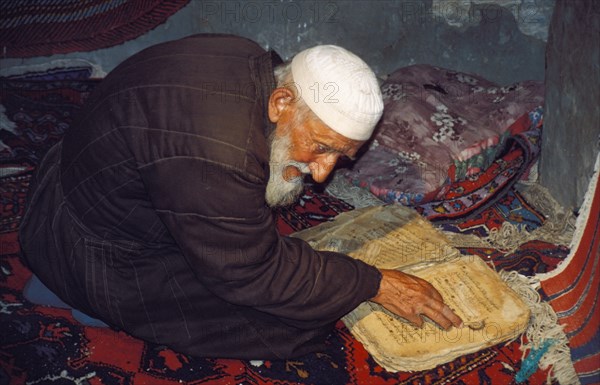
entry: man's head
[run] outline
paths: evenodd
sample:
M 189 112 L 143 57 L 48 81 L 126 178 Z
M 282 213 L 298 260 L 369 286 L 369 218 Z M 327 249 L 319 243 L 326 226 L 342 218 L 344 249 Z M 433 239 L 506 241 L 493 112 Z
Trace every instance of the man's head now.
M 271 207 L 292 204 L 303 190 L 303 174 L 310 173 L 315 181 L 320 183 L 325 181 L 341 156 L 352 158 L 371 134 L 383 111 L 383 102 L 375 75 L 361 59 L 343 48 L 335 46 L 318 46 L 298 53 L 291 62 L 276 69 L 278 87 L 271 93 L 268 109 L 269 119 L 277 125 L 271 139 L 271 173 L 266 192 L 266 201 Z

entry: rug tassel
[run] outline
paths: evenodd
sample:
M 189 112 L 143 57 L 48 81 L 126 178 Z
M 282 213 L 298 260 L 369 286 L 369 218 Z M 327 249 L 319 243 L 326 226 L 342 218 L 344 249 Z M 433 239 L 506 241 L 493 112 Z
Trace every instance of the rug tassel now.
M 509 222 L 504 222 L 501 228 L 490 231 L 488 238 L 489 242 L 496 248 L 508 253 L 514 251 L 522 244 L 532 240 L 538 240 L 556 244 L 568 246 L 573 238 L 573 234 L 575 230 L 575 223 L 576 219 L 573 213 L 563 208 L 552 196 L 546 188 L 538 184 L 533 184 L 523 185 L 519 185 L 519 190 L 527 202 L 540 212 L 545 214 L 546 218 L 542 226 L 530 232 L 526 231 L 523 226 L 515 225 Z
M 549 369 L 549 381 L 556 380 L 562 385 L 579 385 L 580 382 L 572 363 L 567 339 L 562 326 L 558 324 L 558 317 L 550 305 L 542 301 L 536 289 L 539 287 L 539 279 L 532 277 L 526 277 L 519 274 L 515 271 L 508 272 L 500 271 L 501 277 L 523 300 L 531 310 L 530 322 L 525 334 L 529 343 L 521 344 L 520 348 L 524 355 L 529 352 L 528 356 L 524 361 L 517 375 L 517 379 L 523 379 L 519 382 L 525 381 L 538 367 L 543 370 Z
M 540 361 L 542 357 L 549 349 L 554 343 L 554 340 L 544 340 L 540 348 L 532 348 L 529 355 L 527 357 L 523 362 L 520 370 L 516 373 L 515 379 L 517 383 L 521 383 L 527 380 L 537 369 L 539 365 Z
M 551 195 L 546 188 L 537 184 L 521 185 L 520 193 L 524 196 L 526 201 L 539 211 L 548 214 L 542 226 L 535 229 L 530 232 L 523 226 L 505 221 L 500 228 L 491 229 L 487 237 L 480 237 L 470 234 L 454 233 L 450 231 L 443 231 L 454 247 L 462 248 L 467 247 L 493 248 L 505 253 L 511 253 L 518 249 L 524 243 L 535 240 L 543 241 L 554 244 L 567 246 L 572 242 L 576 219 L 573 213 L 563 208 Z

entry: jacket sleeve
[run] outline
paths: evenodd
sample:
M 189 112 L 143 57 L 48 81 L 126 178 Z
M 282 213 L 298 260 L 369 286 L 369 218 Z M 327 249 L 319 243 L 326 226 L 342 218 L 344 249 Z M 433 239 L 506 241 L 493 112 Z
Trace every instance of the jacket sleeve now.
M 242 174 L 199 158 L 171 157 L 140 167 L 142 177 L 156 210 L 183 253 L 198 279 L 216 295 L 231 303 L 243 306 L 250 306 L 278 317 L 287 323 L 300 328 L 316 328 L 335 321 L 353 309 L 360 303 L 376 295 L 381 277 L 380 272 L 375 268 L 342 254 L 315 251 L 303 240 L 278 236 L 272 212 L 264 203 L 264 183 Z

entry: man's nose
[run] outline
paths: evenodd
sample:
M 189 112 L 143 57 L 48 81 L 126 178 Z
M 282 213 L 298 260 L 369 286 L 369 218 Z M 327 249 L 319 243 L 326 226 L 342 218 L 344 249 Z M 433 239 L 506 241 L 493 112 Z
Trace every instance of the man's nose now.
M 327 178 L 335 166 L 336 163 L 339 156 L 336 154 L 329 154 L 315 161 L 310 163 L 309 166 L 313 180 L 318 183 L 323 183 Z

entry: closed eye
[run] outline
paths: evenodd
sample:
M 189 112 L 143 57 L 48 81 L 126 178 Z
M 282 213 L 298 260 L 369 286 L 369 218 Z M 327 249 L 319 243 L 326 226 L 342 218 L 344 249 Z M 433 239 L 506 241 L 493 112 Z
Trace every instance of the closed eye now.
M 343 151 L 339 149 L 334 148 L 328 145 L 321 143 L 316 143 L 315 152 L 315 153 L 319 154 L 334 153 L 339 155 L 339 159 L 346 161 L 347 160 L 354 161 L 356 158 L 353 156 L 348 155 Z
M 333 152 L 337 152 L 337 151 L 329 146 L 320 143 L 316 143 L 316 150 L 315 152 L 319 154 L 329 153 Z

